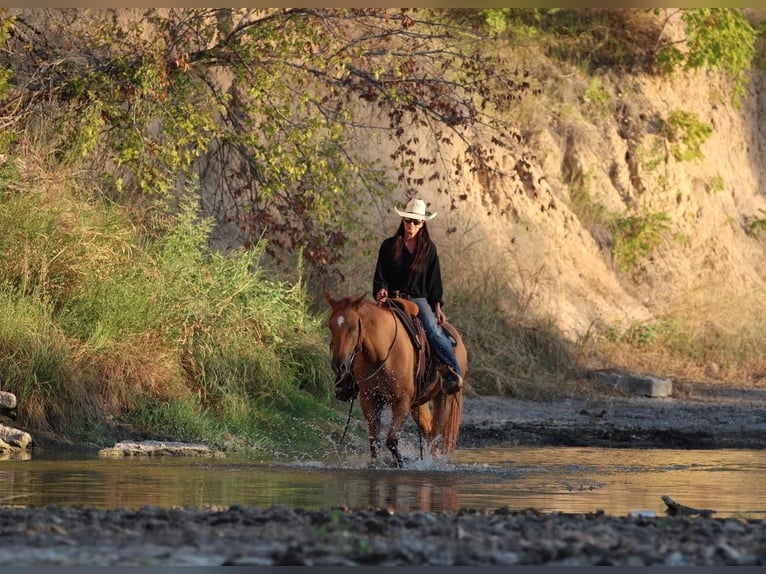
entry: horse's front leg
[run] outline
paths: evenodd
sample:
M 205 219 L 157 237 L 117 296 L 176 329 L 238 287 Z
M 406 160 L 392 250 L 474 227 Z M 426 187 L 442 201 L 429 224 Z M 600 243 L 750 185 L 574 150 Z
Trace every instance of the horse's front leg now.
M 380 446 L 380 439 L 379 439 L 381 415 L 382 409 L 380 405 L 366 398 L 361 398 L 360 405 L 364 416 L 367 422 L 369 447 L 372 465 L 377 461 L 378 453 Z
M 404 423 L 410 411 L 411 400 L 401 400 L 392 405 L 392 421 L 387 434 L 386 445 L 393 455 L 397 467 L 403 468 L 403 460 L 398 448 L 399 436 Z

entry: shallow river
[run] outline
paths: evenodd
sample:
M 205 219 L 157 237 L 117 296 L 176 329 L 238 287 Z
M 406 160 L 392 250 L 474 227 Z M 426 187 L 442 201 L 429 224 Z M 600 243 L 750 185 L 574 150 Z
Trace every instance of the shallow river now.
M 115 509 L 152 505 L 165 507 L 250 505 L 265 508 L 276 505 L 308 509 L 339 507 L 437 511 L 463 508 L 490 509 L 504 506 L 516 511 L 532 507 L 545 512 L 590 512 L 601 510 L 614 516 L 637 512 L 664 514 L 666 508 L 660 497 L 665 494 L 687 506 L 716 510 L 716 517 L 732 516 L 766 518 L 766 510 L 766 451 L 727 450 L 719 451 L 512 447 L 459 450 L 449 461 L 418 458 L 420 453 L 408 453 L 413 460 L 403 469 L 368 469 L 366 457 L 278 463 L 241 458 L 149 457 L 103 458 L 93 454 L 76 457 L 43 453 L 30 458 L 0 460 L 0 505 L 44 506 L 49 504 Z

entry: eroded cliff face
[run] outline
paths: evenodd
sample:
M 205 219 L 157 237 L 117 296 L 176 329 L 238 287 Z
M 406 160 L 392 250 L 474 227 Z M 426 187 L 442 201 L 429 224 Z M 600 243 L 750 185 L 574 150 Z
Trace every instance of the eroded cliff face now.
M 746 96 L 738 105 L 732 103 L 727 79 L 717 74 L 701 72 L 664 78 L 641 74 L 605 74 L 595 80 L 562 73 L 548 82 L 548 96 L 526 104 L 518 117 L 526 138 L 519 150 L 497 159 L 504 177 L 490 182 L 479 173 L 453 179 L 446 194 L 428 186 L 418 192 L 440 214 L 428 227 L 439 246 L 448 287 L 501 304 L 509 314 L 550 319 L 573 341 L 594 329 L 618 329 L 671 317 L 704 322 L 726 331 L 759 319 L 766 297 L 766 243 L 750 226 L 766 214 L 766 170 L 764 166 L 764 77 L 755 71 Z M 713 129 L 701 147 L 701 158 L 693 160 L 675 160 L 672 142 L 662 130 L 674 111 L 686 112 Z M 644 257 L 637 246 L 630 247 L 638 257 L 633 265 L 621 266 L 616 254 L 614 221 L 631 217 L 660 232 L 658 244 Z M 374 235 L 381 237 L 393 233 L 399 221 L 392 204 L 407 200 L 404 188 L 379 205 L 361 204 L 359 217 L 368 219 Z M 368 291 L 373 262 L 351 254 L 345 268 L 348 292 Z M 385 162 L 391 143 L 382 140 L 369 146 Z M 378 239 L 362 244 L 374 255 Z M 454 163 L 460 150 L 443 150 Z M 595 85 L 600 96 L 596 103 L 591 96 Z
M 575 340 L 590 330 L 626 327 L 671 316 L 708 322 L 724 330 L 760 320 L 766 297 L 766 240 L 752 230 L 752 222 L 766 218 L 766 131 L 761 120 L 766 114 L 766 83 L 762 72 L 754 70 L 745 97 L 734 106 L 727 78 L 717 73 L 697 72 L 660 78 L 639 70 L 614 70 L 602 66 L 595 75 L 544 57 L 534 45 L 514 47 L 519 64 L 531 70 L 541 94 L 521 100 L 513 113 L 521 140 L 514 150 L 497 157 L 500 178 L 466 170 L 457 177 L 453 168 L 464 156 L 459 146 L 442 150 L 441 187 L 448 178 L 447 192 L 438 191 L 436 181 L 417 191 L 439 214 L 429 227 L 439 246 L 448 288 L 497 305 L 509 315 L 552 319 L 567 336 Z M 367 223 L 358 248 L 350 249 L 342 269 L 347 280 L 336 288 L 349 293 L 369 292 L 378 241 L 395 230 L 398 220 L 392 205 L 406 202 L 408 190 L 402 187 L 380 202 L 361 195 L 353 219 Z M 663 132 L 663 126 L 676 111 L 686 112 L 713 129 L 702 145 L 700 159 L 680 161 L 672 156 L 673 142 Z M 631 218 L 658 232 L 664 224 L 659 243 L 644 257 L 639 245 L 625 248 L 639 258 L 622 268 L 614 222 Z M 633 10 L 628 34 L 636 46 L 654 41 L 659 33 L 677 41 L 685 35 L 679 18 L 662 22 L 649 11 Z M 394 181 L 398 174 L 390 159 L 394 144 L 383 136 L 377 141 L 365 136 L 358 145 L 390 170 Z M 240 239 L 223 212 L 213 246 L 227 251 Z M 42 26 L 51 15 L 46 11 L 31 11 L 25 16 Z M 756 24 L 766 11 L 750 9 L 749 15 Z M 128 22 L 142 11 L 117 11 Z

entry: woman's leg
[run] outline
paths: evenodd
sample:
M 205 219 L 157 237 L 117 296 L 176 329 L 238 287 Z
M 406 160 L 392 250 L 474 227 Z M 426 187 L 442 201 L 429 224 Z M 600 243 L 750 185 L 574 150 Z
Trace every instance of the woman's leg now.
M 457 375 L 460 375 L 460 368 L 457 363 L 452 343 L 437 322 L 435 315 L 433 311 L 425 298 L 415 298 L 411 300 L 418 305 L 419 311 L 419 317 L 423 324 L 430 345 L 439 360 L 453 369 Z

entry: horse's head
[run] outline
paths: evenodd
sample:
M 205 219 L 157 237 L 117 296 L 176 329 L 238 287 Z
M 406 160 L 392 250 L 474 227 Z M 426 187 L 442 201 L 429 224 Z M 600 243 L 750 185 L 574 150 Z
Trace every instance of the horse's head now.
M 361 349 L 362 341 L 362 322 L 359 308 L 364 304 L 366 296 L 364 295 L 355 298 L 348 297 L 335 301 L 329 293 L 325 290 L 325 297 L 331 308 L 328 324 L 331 334 L 331 367 L 339 378 L 344 376 L 350 372 L 357 352 Z

